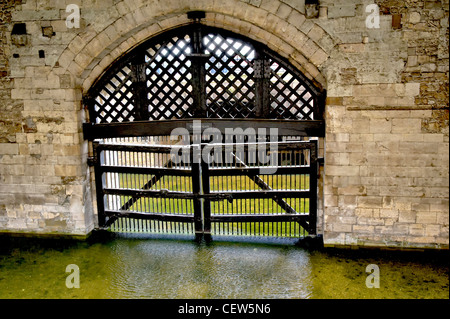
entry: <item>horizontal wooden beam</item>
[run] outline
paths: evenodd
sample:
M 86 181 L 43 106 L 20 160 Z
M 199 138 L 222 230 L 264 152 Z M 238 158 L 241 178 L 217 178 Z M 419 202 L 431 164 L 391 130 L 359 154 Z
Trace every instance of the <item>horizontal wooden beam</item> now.
M 284 151 L 288 150 L 295 151 L 306 150 L 310 150 L 317 147 L 316 140 L 311 141 L 275 141 L 253 142 L 239 142 L 231 141 L 223 143 L 216 143 L 212 142 L 202 143 L 202 145 L 207 145 L 213 148 L 217 148 L 217 151 L 221 150 L 223 154 L 224 153 L 234 152 L 240 150 L 247 152 L 272 151 Z M 189 146 L 175 145 L 182 147 L 187 147 Z M 281 153 L 277 155 L 281 158 Z
M 105 188 L 103 190 L 104 194 L 124 196 L 156 198 L 192 199 L 199 198 L 203 198 L 214 201 L 238 199 L 265 198 L 273 199 L 292 198 L 309 198 L 311 194 L 309 190 L 266 190 L 244 191 L 228 191 L 212 192 L 208 194 L 203 194 L 203 195 L 185 192 L 150 190 L 122 189 L 114 188 Z
M 231 214 L 229 215 L 211 215 L 211 222 L 281 222 L 298 221 L 296 222 L 303 221 L 307 221 L 310 215 L 304 214 L 276 214 L 278 215 L 270 214 L 259 215 L 253 214 Z
M 208 172 L 210 176 L 239 176 L 243 175 L 250 176 L 263 175 L 265 170 L 269 168 L 266 166 L 260 166 L 262 167 L 228 168 L 209 168 Z M 311 174 L 312 168 L 308 166 L 288 166 L 284 167 L 274 167 L 274 171 L 276 175 L 297 175 L 295 174 L 306 175 Z
M 110 151 L 135 152 L 140 152 L 159 153 L 170 154 L 175 146 L 171 145 L 160 145 L 134 144 L 97 144 L 96 147 L 97 150 L 101 151 L 105 150 Z M 179 148 L 191 148 L 191 145 L 175 145 Z
M 84 123 L 83 128 L 84 138 L 87 140 L 93 140 L 99 138 L 128 137 L 171 135 L 173 130 L 179 128 L 185 128 L 191 133 L 201 132 L 207 128 L 217 128 L 225 135 L 225 129 L 241 128 L 244 130 L 248 128 L 252 128 L 256 130 L 264 127 L 269 135 L 269 129 L 273 128 L 278 130 L 278 135 L 307 136 L 321 137 L 325 136 L 325 124 L 323 120 L 288 120 L 266 119 L 218 119 L 200 118 L 198 119 L 183 119 L 167 120 L 141 121 L 100 124 Z M 201 122 L 200 127 L 196 124 Z
M 95 167 L 98 171 L 102 173 L 106 172 L 117 173 L 138 174 L 142 174 L 164 176 L 164 175 L 171 176 L 191 176 L 193 172 L 189 169 L 162 168 L 139 167 L 133 166 L 115 166 L 104 165 Z
M 190 223 L 194 222 L 194 215 L 178 215 L 174 214 L 154 213 L 148 213 L 134 212 L 119 210 L 105 210 L 105 215 L 112 217 L 125 217 L 139 219 L 155 220 L 162 221 Z
M 164 175 L 171 176 L 191 176 L 193 172 L 189 169 L 165 168 L 135 167 L 131 166 L 115 166 L 103 165 L 96 168 L 101 172 L 121 173 L 134 174 L 142 174 L 164 176 Z M 264 170 L 268 170 L 269 166 L 263 166 L 259 167 L 235 168 L 209 168 L 209 176 L 251 176 L 264 175 Z M 298 174 L 303 175 L 308 175 L 313 173 L 312 168 L 308 166 L 288 167 L 273 167 L 274 172 L 278 175 L 294 175 Z
M 306 214 L 260 214 L 262 215 L 254 214 L 228 214 L 224 215 L 211 215 L 211 222 L 273 222 L 308 221 L 310 215 Z M 124 211 L 105 210 L 105 214 L 110 217 L 125 217 L 139 219 L 143 219 L 164 221 L 189 223 L 194 222 L 194 215 L 182 215 L 158 213 L 147 213 Z
M 252 191 L 248 190 L 249 191 L 231 191 L 223 192 L 225 191 L 215 192 L 211 192 L 210 195 L 219 194 L 223 196 L 229 196 L 233 199 L 248 199 L 257 198 L 262 199 L 267 198 L 276 200 L 280 200 L 286 198 L 309 198 L 312 193 L 308 190 L 263 190 L 260 189 Z
M 106 188 L 103 189 L 104 194 L 113 195 L 126 196 L 130 196 L 138 198 L 144 197 L 149 198 L 162 198 L 185 199 L 192 199 L 197 198 L 195 194 L 188 192 L 165 191 L 155 190 L 147 190 L 139 189 L 141 190 L 130 189 Z

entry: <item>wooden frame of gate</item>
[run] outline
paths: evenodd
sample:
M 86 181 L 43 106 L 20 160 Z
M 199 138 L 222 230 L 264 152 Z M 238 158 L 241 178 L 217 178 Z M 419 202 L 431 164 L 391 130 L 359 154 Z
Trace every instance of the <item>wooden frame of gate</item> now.
M 207 143 L 186 145 L 150 145 L 94 143 L 94 156 L 91 160 L 95 173 L 99 222 L 100 227 L 104 229 L 111 227 L 118 219 L 123 218 L 160 222 L 160 224 L 145 225 L 137 223 L 132 231 L 144 230 L 148 232 L 181 233 L 195 233 L 197 239 L 205 238 L 210 240 L 211 234 L 224 235 L 277 235 L 281 237 L 297 237 L 301 227 L 310 235 L 316 235 L 317 189 L 317 140 L 312 141 L 247 143 L 243 144 L 211 144 Z M 201 154 L 205 146 L 213 147 L 220 150 L 223 160 L 229 155 L 232 161 L 218 163 L 194 160 L 194 154 Z M 264 146 L 264 154 L 275 160 L 274 172 L 263 174 L 270 167 L 251 160 L 260 146 Z M 187 150 L 189 155 L 180 161 L 174 161 L 173 148 Z M 284 222 L 289 229 L 275 231 L 272 227 Z M 185 190 L 177 189 L 177 182 L 185 182 Z M 229 201 L 228 208 L 223 205 L 211 205 L 223 201 Z M 166 206 L 170 206 L 176 210 L 168 212 Z M 237 201 L 248 201 L 245 207 Z M 177 205 L 176 200 L 186 202 Z M 169 179 L 160 184 L 163 178 Z M 269 144 L 276 145 L 274 150 Z M 185 177 L 178 181 L 176 177 Z
M 83 125 L 84 138 L 92 142 L 92 153 L 88 163 L 94 166 L 99 227 L 104 228 L 113 227 L 125 217 L 141 221 L 136 228 L 161 229 L 167 226 L 166 232 L 195 233 L 200 237 L 204 234 L 228 234 L 221 225 L 257 223 L 295 223 L 312 235 L 316 234 L 317 204 L 317 140 L 284 143 L 282 137 L 325 137 L 325 125 L 323 117 L 325 101 L 325 91 L 318 88 L 286 60 L 263 45 L 243 36 L 201 24 L 202 13 L 190 13 L 193 23 L 167 32 L 149 40 L 131 51 L 115 62 L 82 98 L 88 113 L 88 122 Z M 207 128 L 214 128 L 224 134 L 227 129 L 276 129 L 280 139 L 276 145 L 287 152 L 307 152 L 309 162 L 277 168 L 278 176 L 309 175 L 308 189 L 275 189 L 255 172 L 262 167 L 251 167 L 244 161 L 238 165 L 218 168 L 202 162 L 179 166 L 173 164 L 168 157 L 174 146 L 143 143 L 123 143 L 123 137 L 136 140 L 159 136 L 169 136 L 174 129 L 183 128 L 195 135 L 194 120 L 201 122 L 200 132 Z M 230 201 L 260 200 L 273 202 L 281 211 L 274 213 L 249 214 L 244 210 L 220 214 L 215 204 Z M 214 191 L 214 180 L 225 176 L 251 180 L 257 187 L 251 191 L 226 190 Z M 167 178 L 190 178 L 189 190 L 180 191 L 172 189 L 156 188 L 156 184 Z M 183 202 L 178 213 L 159 209 L 165 200 Z M 142 162 L 127 163 L 126 156 L 119 160 L 118 154 L 140 154 Z M 123 176 L 141 176 L 131 189 L 123 180 Z M 300 199 L 309 199 L 309 210 L 293 208 Z M 200 140 L 184 147 L 201 152 L 205 144 Z M 166 160 L 158 165 L 148 159 L 157 153 Z M 152 202 L 142 204 L 143 198 L 162 201 L 152 209 L 147 209 Z M 122 139 L 122 143 L 108 143 L 110 139 Z M 176 223 L 172 228 L 166 223 Z M 137 209 L 138 204 L 146 209 Z

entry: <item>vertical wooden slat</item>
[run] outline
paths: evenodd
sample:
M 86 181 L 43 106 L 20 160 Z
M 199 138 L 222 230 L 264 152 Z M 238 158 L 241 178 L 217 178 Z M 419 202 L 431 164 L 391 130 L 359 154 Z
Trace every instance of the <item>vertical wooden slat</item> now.
M 317 190 L 318 167 L 317 156 L 318 152 L 317 151 L 317 140 L 314 140 L 313 143 L 314 147 L 311 147 L 310 152 L 310 165 L 311 171 L 309 179 L 310 187 L 310 192 L 311 194 L 309 200 L 309 228 L 308 232 L 313 235 L 317 234 L 316 233 L 317 215 L 317 199 L 318 201 Z
M 102 161 L 102 156 L 101 151 L 98 146 L 99 146 L 99 142 L 93 142 L 93 151 L 95 164 L 94 169 L 96 189 L 97 204 L 98 218 L 99 226 L 100 228 L 104 227 L 106 223 L 105 208 L 105 197 L 103 193 L 103 189 L 105 184 L 104 175 L 101 169 Z
M 206 77 L 205 64 L 207 57 L 204 53 L 202 38 L 202 29 L 201 24 L 196 23 L 192 29 L 191 41 L 192 45 L 193 53 L 189 57 L 191 61 L 191 69 L 192 79 L 191 79 L 193 104 L 192 108 L 193 113 L 193 117 L 206 117 L 206 95 L 205 83 Z
M 254 63 L 255 93 L 256 115 L 257 118 L 269 118 L 270 110 L 270 67 L 268 57 L 264 54 L 260 48 L 256 48 L 256 55 Z
M 205 240 L 209 240 L 211 235 L 211 201 L 205 197 L 203 204 L 203 233 Z M 206 195 L 210 194 L 210 184 L 209 167 L 209 163 L 202 161 L 201 164 L 201 170 L 202 186 L 203 194 Z
M 191 154 L 192 180 L 192 188 L 193 194 L 197 196 L 201 194 L 201 166 L 198 158 L 197 157 L 200 153 L 200 144 L 194 144 L 192 148 Z M 194 217 L 194 226 L 195 230 L 196 240 L 201 240 L 203 236 L 202 207 L 201 201 L 200 197 L 197 197 L 192 200 L 193 201 Z

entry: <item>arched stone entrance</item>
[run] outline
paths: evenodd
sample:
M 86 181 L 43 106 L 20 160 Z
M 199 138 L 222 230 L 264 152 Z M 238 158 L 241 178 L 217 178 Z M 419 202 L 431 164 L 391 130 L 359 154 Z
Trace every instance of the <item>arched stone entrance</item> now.
M 94 142 L 94 164 L 100 227 L 108 227 L 124 216 L 165 222 L 164 231 L 178 226 L 168 226 L 167 222 L 194 223 L 196 232 L 211 234 L 211 223 L 233 225 L 252 229 L 253 235 L 270 233 L 275 236 L 287 235 L 287 228 L 297 228 L 294 237 L 299 235 L 298 227 L 311 235 L 317 234 L 317 172 L 318 155 L 317 142 L 305 141 L 305 137 L 322 138 L 324 134 L 323 110 L 325 93 L 286 60 L 263 44 L 232 32 L 204 25 L 197 20 L 188 25 L 171 30 L 146 41 L 116 61 L 83 97 L 89 112 L 89 123 L 84 126 L 85 138 Z M 195 127 L 189 131 L 189 121 L 201 122 L 201 130 L 216 130 L 221 137 L 212 141 L 222 143 L 219 153 L 233 158 L 228 168 L 221 166 L 219 175 L 210 174 L 211 163 L 195 163 L 190 161 L 181 168 L 187 169 L 192 191 L 179 193 L 175 183 L 170 191 L 156 187 L 157 180 L 180 175 L 171 157 L 162 162 L 155 153 L 173 153 L 168 149 L 161 151 L 161 146 L 148 146 L 153 136 L 168 136 L 172 131 L 181 129 L 191 134 L 186 141 L 203 153 L 205 145 L 203 131 L 197 137 Z M 248 130 L 258 131 L 258 146 L 267 146 L 270 135 L 270 154 L 276 158 L 272 181 L 264 173 L 256 174 L 257 169 L 267 169 L 250 162 L 250 153 L 237 156 L 236 150 L 227 153 L 227 147 L 239 141 L 246 143 L 257 142 Z M 164 198 L 169 200 L 168 206 L 174 207 L 177 199 L 191 200 L 187 205 L 192 207 L 193 215 L 180 208 L 174 215 L 161 212 L 154 200 L 138 203 L 143 198 Z M 249 192 L 248 186 L 234 186 L 214 192 L 210 192 L 220 180 L 218 176 L 239 177 L 253 182 L 253 192 Z M 142 152 L 138 174 L 147 174 L 144 182 L 136 182 L 136 165 L 128 165 L 127 156 L 133 156 L 134 152 Z M 134 137 L 139 146 L 105 145 L 105 138 L 113 138 Z M 212 202 L 228 199 L 231 207 L 213 207 Z M 135 190 L 130 193 L 129 186 L 124 180 L 128 173 L 134 181 Z M 227 129 L 241 132 L 227 140 Z M 252 214 L 248 214 L 242 207 L 242 202 L 251 207 Z M 263 199 L 263 204 L 260 213 L 253 212 Z M 187 14 L 205 17 L 202 11 Z M 162 227 L 153 225 L 152 229 L 160 232 Z M 282 149 L 272 150 L 273 145 Z M 117 167 L 110 167 L 113 161 Z
M 302 7 L 295 8 L 278 1 L 269 1 L 256 5 L 236 0 L 220 3 L 214 3 L 198 1 L 194 2 L 181 0 L 176 3 L 167 3 L 163 6 L 150 2 L 130 4 L 123 1 L 115 4 L 107 11 L 102 10 L 101 18 L 96 19 L 96 24 L 82 26 L 81 32 L 76 32 L 67 46 L 59 57 L 55 65 L 58 74 L 64 74 L 64 82 L 71 90 L 77 102 L 113 62 L 149 38 L 156 36 L 174 28 L 189 24 L 187 12 L 194 10 L 204 10 L 207 16 L 201 21 L 204 25 L 221 28 L 240 34 L 244 34 L 251 39 L 263 44 L 282 57 L 298 70 L 320 90 L 326 87 L 326 80 L 318 69 L 328 58 L 335 45 L 333 38 L 314 20 L 306 20 Z M 83 184 L 82 206 L 86 227 L 84 231 L 89 232 L 92 228 L 91 217 L 96 205 L 87 179 Z M 92 170 L 85 171 L 89 150 L 88 143 L 82 143 L 81 151 L 82 157 L 82 176 L 92 175 Z M 86 113 L 83 109 L 79 116 L 82 122 L 86 121 Z M 319 141 L 319 154 L 323 156 L 323 141 Z M 317 226 L 322 229 L 322 217 L 319 217 Z M 319 207 L 324 206 L 321 200 Z

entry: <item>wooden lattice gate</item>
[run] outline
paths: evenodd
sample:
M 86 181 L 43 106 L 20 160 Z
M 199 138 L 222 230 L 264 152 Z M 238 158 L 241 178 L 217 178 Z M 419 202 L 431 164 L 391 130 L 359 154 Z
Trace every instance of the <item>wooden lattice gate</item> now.
M 84 136 L 93 145 L 89 164 L 94 165 L 99 227 L 125 231 L 142 231 L 207 235 L 251 235 L 299 237 L 316 232 L 318 139 L 324 137 L 323 111 L 325 92 L 319 89 L 287 61 L 260 43 L 224 30 L 205 26 L 196 20 L 192 24 L 167 32 L 144 43 L 114 63 L 84 96 L 84 103 L 88 111 L 88 123 L 84 123 Z M 276 157 L 275 170 L 270 174 L 260 172 L 268 168 L 267 163 L 256 163 L 251 160 L 251 140 L 215 140 L 215 152 L 233 160 L 221 163 L 196 160 L 195 153 L 203 153 L 206 148 L 211 148 L 211 141 L 200 136 L 208 129 L 225 136 L 228 129 L 246 131 L 273 130 L 278 134 L 275 141 L 266 136 L 259 136 L 256 147 L 277 147 L 260 155 Z M 168 137 L 181 129 L 189 133 L 189 137 L 183 148 L 189 155 L 181 161 L 173 162 L 173 149 L 181 147 Z M 240 147 L 244 142 L 246 151 L 237 152 L 229 148 Z
M 125 143 L 114 143 L 94 143 L 95 156 L 92 161 L 95 168 L 99 221 L 100 228 L 110 228 L 114 231 L 183 234 L 195 234 L 197 238 L 214 235 L 241 235 L 287 237 L 299 238 L 309 234 L 315 234 L 317 191 L 317 141 L 306 141 L 248 144 L 218 144 L 164 145 Z M 194 159 L 195 154 L 204 154 L 207 147 L 213 147 L 223 161 L 214 162 Z M 261 156 L 261 150 L 265 151 L 266 162 L 262 163 L 256 157 Z M 174 159 L 180 151 L 186 156 L 180 156 L 178 161 Z

